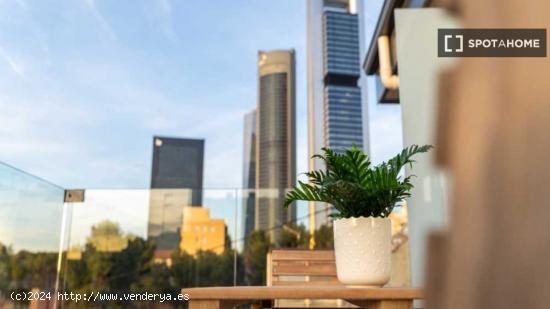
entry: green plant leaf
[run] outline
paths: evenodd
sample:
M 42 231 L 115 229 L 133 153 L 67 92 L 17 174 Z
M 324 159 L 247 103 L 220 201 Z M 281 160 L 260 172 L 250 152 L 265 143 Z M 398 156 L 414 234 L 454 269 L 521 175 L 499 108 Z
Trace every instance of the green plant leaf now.
M 321 159 L 325 165 L 325 170 L 310 171 L 304 174 L 309 178 L 309 183 L 299 182 L 297 186 L 286 194 L 284 208 L 299 200 L 325 202 L 334 206 L 336 212 L 330 215 L 334 218 L 364 217 L 386 217 L 390 215 L 396 203 L 410 196 L 410 192 L 413 188 L 410 175 L 401 180 L 399 174 L 402 168 L 406 165 L 413 166 L 413 158 L 416 154 L 428 152 L 433 147 L 429 145 L 419 146 L 413 144 L 391 159 L 376 166 L 372 166 L 368 157 L 365 153 L 355 146 L 342 152 L 337 152 L 329 148 L 322 148 L 323 153 L 314 155 L 313 158 Z

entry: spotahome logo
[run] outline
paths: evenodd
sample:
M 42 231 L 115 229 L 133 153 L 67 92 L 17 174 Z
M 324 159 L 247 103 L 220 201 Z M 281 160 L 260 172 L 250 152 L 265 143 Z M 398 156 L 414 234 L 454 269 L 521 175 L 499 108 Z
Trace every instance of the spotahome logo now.
M 438 29 L 438 57 L 546 57 L 547 54 L 546 29 Z

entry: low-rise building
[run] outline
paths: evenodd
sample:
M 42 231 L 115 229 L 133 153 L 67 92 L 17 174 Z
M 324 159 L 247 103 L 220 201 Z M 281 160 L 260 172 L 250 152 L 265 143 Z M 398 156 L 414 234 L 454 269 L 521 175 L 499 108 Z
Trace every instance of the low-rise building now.
M 183 220 L 180 247 L 181 251 L 189 254 L 194 255 L 199 251 L 212 251 L 218 254 L 223 253 L 225 246 L 225 223 L 223 219 L 211 219 L 209 216 L 209 209 L 201 207 L 184 207 L 183 214 Z

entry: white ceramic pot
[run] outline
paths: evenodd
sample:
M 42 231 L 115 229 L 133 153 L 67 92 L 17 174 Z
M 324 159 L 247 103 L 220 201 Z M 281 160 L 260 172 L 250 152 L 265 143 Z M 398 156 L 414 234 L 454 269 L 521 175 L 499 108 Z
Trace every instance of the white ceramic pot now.
M 333 225 L 334 235 L 334 240 L 337 274 L 339 281 L 347 285 L 383 286 L 390 280 L 391 264 L 391 222 L 389 218 L 358 217 L 360 218 L 348 218 L 335 220 Z

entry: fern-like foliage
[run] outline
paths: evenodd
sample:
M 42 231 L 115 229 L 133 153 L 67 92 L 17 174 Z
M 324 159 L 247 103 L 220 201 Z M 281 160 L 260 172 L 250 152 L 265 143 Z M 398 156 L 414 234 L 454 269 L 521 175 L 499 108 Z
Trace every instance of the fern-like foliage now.
M 372 167 L 368 156 L 362 151 L 354 146 L 343 153 L 338 153 L 328 148 L 323 148 L 323 154 L 313 156 L 324 161 L 327 169 L 308 172 L 309 183 L 299 182 L 298 186 L 286 194 L 284 205 L 286 207 L 298 200 L 326 202 L 334 206 L 337 212 L 332 216 L 336 218 L 365 217 L 387 217 L 392 211 L 396 203 L 410 196 L 410 191 L 413 187 L 410 181 L 411 175 L 402 179 L 399 174 L 402 168 L 407 165 L 411 165 L 415 162 L 412 158 L 415 154 L 427 152 L 433 147 L 429 145 L 420 146 L 412 145 L 388 161 Z

